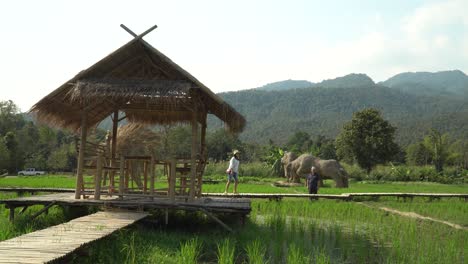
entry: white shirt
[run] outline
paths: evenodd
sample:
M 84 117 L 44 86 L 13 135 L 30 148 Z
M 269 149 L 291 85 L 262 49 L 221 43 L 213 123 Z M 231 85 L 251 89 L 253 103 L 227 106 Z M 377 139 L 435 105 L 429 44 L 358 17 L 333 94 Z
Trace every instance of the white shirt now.
M 239 165 L 240 162 L 234 157 L 233 156 L 230 160 L 230 161 L 229 165 L 228 170 L 232 169 L 233 172 L 238 173 Z

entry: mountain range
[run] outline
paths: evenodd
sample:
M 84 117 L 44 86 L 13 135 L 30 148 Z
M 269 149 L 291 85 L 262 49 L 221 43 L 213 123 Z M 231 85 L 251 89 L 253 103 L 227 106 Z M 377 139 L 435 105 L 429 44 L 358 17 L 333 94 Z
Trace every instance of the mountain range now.
M 246 130 L 240 135 L 242 139 L 249 142 L 266 143 L 270 139 L 280 144 L 285 143 L 289 137 L 296 131 L 305 131 L 312 135 L 322 135 L 333 138 L 340 132 L 344 123 L 351 120 L 353 112 L 361 110 L 367 107 L 373 107 L 379 109 L 384 117 L 397 127 L 397 139 L 400 144 L 405 145 L 421 139 L 430 128 L 435 128 L 443 132 L 450 132 L 454 137 L 467 136 L 468 126 L 468 77 L 462 72 L 457 70 L 432 73 L 427 72 L 407 73 L 401 73 L 383 82 L 376 83 L 365 74 L 352 74 L 316 83 L 306 81 L 288 80 L 272 83 L 257 88 L 218 94 L 245 116 L 248 122 Z M 210 118 L 210 124 L 216 127 L 221 126 L 220 122 Z
M 428 72 L 407 72 L 398 74 L 385 81 L 376 84 L 368 75 L 360 73 L 358 74 L 353 73 L 345 76 L 332 79 L 324 80 L 318 83 L 315 83 L 304 80 L 288 80 L 271 83 L 265 85 L 254 89 L 269 91 L 279 91 L 291 89 L 311 88 L 315 87 L 328 88 L 345 88 L 364 87 L 376 85 L 383 86 L 390 88 L 397 89 L 407 92 L 420 95 L 468 95 L 468 76 L 463 72 L 459 70 L 452 71 Z

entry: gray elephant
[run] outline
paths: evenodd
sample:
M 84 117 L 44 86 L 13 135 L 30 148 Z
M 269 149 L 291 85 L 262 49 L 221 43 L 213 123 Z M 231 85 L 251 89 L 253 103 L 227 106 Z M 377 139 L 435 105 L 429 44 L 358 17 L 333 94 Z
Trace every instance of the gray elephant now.
M 287 179 L 287 180 L 289 183 L 292 179 L 290 171 L 291 167 L 291 164 L 290 164 L 293 160 L 297 159 L 297 155 L 295 153 L 291 152 L 285 152 L 284 155 L 281 160 L 282 165 L 284 169 L 284 175 Z
M 334 179 L 336 188 L 349 188 L 348 178 L 349 180 L 349 175 L 339 163 L 338 161 L 332 159 L 330 160 L 323 160 L 316 158 L 314 162 L 316 168 L 319 175 L 324 179 Z
M 295 159 L 293 158 L 297 155 L 291 152 L 286 152 L 282 160 L 285 170 L 286 177 L 288 178 L 288 181 L 299 182 L 301 177 L 305 177 L 309 173 L 312 166 L 316 167 L 318 174 L 324 179 L 332 179 L 335 181 L 336 187 L 341 188 L 347 188 L 349 184 L 348 182 L 349 176 L 342 166 L 335 160 L 322 160 L 309 154 L 303 154 Z

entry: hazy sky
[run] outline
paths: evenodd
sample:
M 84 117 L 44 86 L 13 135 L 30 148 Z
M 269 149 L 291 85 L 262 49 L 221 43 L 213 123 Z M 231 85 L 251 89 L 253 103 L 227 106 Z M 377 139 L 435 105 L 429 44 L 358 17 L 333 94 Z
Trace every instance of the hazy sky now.
M 458 69 L 468 73 L 468 0 L 426 1 L 415 0 L 303 1 L 288 0 L 280 1 L 203 1 L 134 1 L 58 1 L 17 0 L 0 2 L 0 100 L 12 100 L 26 112 L 32 105 L 78 73 L 129 41 L 132 37 L 118 26 L 123 23 L 138 34 L 155 24 L 159 27 L 144 38 L 147 41 L 189 72 L 215 92 L 246 89 L 285 79 L 301 79 L 315 82 L 352 73 L 366 73 L 376 81 L 382 81 L 402 71 L 434 71 Z

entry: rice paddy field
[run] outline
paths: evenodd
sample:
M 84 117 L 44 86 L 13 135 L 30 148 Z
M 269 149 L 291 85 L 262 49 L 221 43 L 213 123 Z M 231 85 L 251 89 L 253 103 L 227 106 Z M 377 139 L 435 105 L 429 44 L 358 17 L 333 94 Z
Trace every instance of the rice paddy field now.
M 70 255 L 61 262 L 70 263 L 467 263 L 468 251 L 468 202 L 457 198 L 445 198 L 434 200 L 419 198 L 404 201 L 393 198 L 355 202 L 327 200 L 313 200 L 291 198 L 280 201 L 252 200 L 252 212 L 243 226 L 237 218 L 225 214 L 220 218 L 236 231 L 230 233 L 199 213 L 171 212 L 169 226 L 164 224 L 163 212 L 154 212 L 153 216 L 91 244 Z M 52 208 L 47 215 L 42 215 L 31 223 L 27 218 L 43 207 L 36 206 L 17 218 L 14 223 L 9 223 L 7 210 L 0 206 L 0 241 L 39 229 L 64 222 L 87 212 L 75 212 L 56 207 Z M 327 182 L 319 193 L 380 192 L 409 192 L 468 193 L 468 185 L 449 185 L 420 182 L 392 183 L 352 183 L 349 189 L 338 189 L 331 186 L 331 182 Z M 57 187 L 74 188 L 74 178 L 67 176 L 40 176 L 42 177 L 0 178 L 0 186 Z M 244 182 L 239 185 L 239 192 L 272 193 L 306 193 L 305 187 L 284 188 L 276 187 L 270 183 L 278 179 L 266 179 L 261 181 Z M 384 207 L 456 223 L 463 228 L 457 228 L 437 222 L 398 215 L 378 209 Z M 204 192 L 224 192 L 224 184 L 204 184 Z M 18 194 L 0 192 L 0 198 L 13 197 Z

